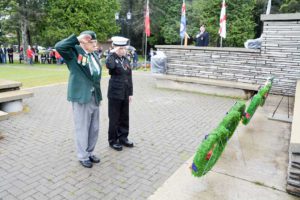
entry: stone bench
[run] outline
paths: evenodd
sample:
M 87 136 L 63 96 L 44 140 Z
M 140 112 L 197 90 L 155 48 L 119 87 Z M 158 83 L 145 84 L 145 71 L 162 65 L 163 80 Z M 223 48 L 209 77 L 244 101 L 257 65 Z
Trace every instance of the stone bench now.
M 3 120 L 4 120 L 8 119 L 9 115 L 8 117 L 8 113 L 1 111 L 0 112 L 0 121 Z
M 0 103 L 13 101 L 18 100 L 25 99 L 23 98 L 28 98 L 33 96 L 33 93 L 28 91 L 22 90 L 12 90 L 14 91 L 1 92 L 0 95 Z
M 21 87 L 22 83 L 14 81 L 0 79 L 0 120 L 4 120 L 8 118 L 8 113 L 17 112 L 19 112 L 23 110 L 23 106 L 22 101 L 24 98 L 28 98 L 33 96 L 33 93 L 29 91 L 24 90 L 20 90 L 20 85 Z
M 298 80 L 297 83 L 295 97 L 292 126 L 291 133 L 290 141 L 289 154 L 288 178 L 287 179 L 287 191 L 292 194 L 299 196 L 300 196 L 300 124 L 300 80 Z
M 207 94 L 219 96 L 225 96 L 229 97 L 245 99 L 249 99 L 254 93 L 258 91 L 260 86 L 255 84 L 237 82 L 233 81 L 229 81 L 213 79 L 208 79 L 195 77 L 191 77 L 179 76 L 169 75 L 155 74 L 156 81 L 156 85 L 158 88 L 173 89 L 193 92 L 197 92 Z
M 12 90 L 19 90 L 22 85 L 22 83 L 15 81 L 0 79 L 0 92 L 2 92 Z

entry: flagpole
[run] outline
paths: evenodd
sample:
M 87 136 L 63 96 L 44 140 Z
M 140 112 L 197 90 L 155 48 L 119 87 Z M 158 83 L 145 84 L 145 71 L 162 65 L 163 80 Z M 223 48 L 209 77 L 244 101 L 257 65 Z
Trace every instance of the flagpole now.
M 145 22 L 145 38 L 146 36 L 145 41 L 145 66 L 144 70 L 148 69 L 147 68 L 147 37 L 150 36 L 150 21 L 149 16 L 150 18 L 149 13 L 149 1 L 147 0 L 146 3 L 146 7 L 145 20 L 144 24 Z
M 220 47 L 224 46 L 223 45 L 222 42 L 223 44 L 223 38 L 226 38 L 226 7 L 225 0 L 223 0 L 222 5 L 220 17 L 220 26 L 219 30 L 220 40 Z
M 181 11 L 180 29 L 181 45 L 182 46 L 185 42 L 186 26 L 186 18 L 185 14 L 186 16 L 185 12 L 186 14 L 185 0 L 183 0 Z
M 269 0 L 267 6 L 266 15 L 269 15 L 270 14 L 272 1 L 270 0 Z
M 220 43 L 220 47 L 222 47 L 222 37 L 219 38 L 221 38 Z
M 147 68 L 147 35 L 145 32 L 145 38 L 146 36 L 145 43 L 145 66 L 144 70 L 148 69 Z

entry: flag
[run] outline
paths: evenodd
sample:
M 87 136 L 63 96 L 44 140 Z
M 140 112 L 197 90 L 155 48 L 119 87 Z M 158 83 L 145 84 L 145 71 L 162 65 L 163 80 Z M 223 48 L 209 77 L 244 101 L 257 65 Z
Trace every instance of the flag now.
M 271 10 L 271 0 L 269 0 L 268 3 L 266 13 L 266 15 L 269 15 Z
M 185 35 L 186 29 L 186 11 L 185 0 L 183 0 L 182 8 L 181 17 L 180 31 L 180 35 L 181 39 L 183 39 Z
M 220 17 L 220 26 L 219 33 L 220 37 L 225 38 L 226 38 L 226 7 L 225 0 L 223 0 L 222 5 Z
M 149 4 L 148 0 L 147 1 L 146 9 L 145 18 L 145 23 L 144 21 L 145 25 L 145 32 L 147 37 L 149 37 L 151 33 L 150 30 L 150 21 L 149 8 Z

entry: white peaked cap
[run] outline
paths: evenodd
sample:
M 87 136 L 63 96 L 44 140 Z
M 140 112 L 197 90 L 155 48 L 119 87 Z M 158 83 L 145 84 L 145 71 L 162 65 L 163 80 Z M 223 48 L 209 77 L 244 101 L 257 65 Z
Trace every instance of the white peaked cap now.
M 126 46 L 128 45 L 128 41 L 129 39 L 124 37 L 116 36 L 115 36 L 111 38 L 112 42 L 113 45 L 116 46 Z

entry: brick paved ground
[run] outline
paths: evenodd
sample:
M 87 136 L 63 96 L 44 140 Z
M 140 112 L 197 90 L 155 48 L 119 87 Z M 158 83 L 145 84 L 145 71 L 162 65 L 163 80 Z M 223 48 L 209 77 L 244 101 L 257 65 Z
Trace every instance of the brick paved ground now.
M 183 163 L 194 153 L 197 146 L 205 134 L 215 127 L 225 113 L 235 102 L 231 99 L 174 91 L 156 89 L 154 79 L 148 74 L 138 71 L 134 76 L 134 100 L 131 106 L 131 118 L 130 137 L 135 143 L 136 148 L 130 149 L 126 148 L 121 152 L 116 152 L 108 147 L 107 138 L 107 129 L 108 125 L 106 92 L 107 84 L 107 79 L 103 79 L 102 85 L 104 100 L 101 106 L 101 128 L 99 140 L 95 151 L 101 158 L 101 163 L 96 165 L 91 169 L 83 168 L 76 159 L 73 132 L 73 122 L 70 102 L 66 102 L 66 85 L 51 86 L 32 89 L 36 96 L 23 102 L 29 106 L 29 111 L 12 117 L 8 120 L 0 122 L 0 134 L 5 137 L 0 142 L 0 199 L 6 200 L 11 199 L 81 199 L 146 199 Z

